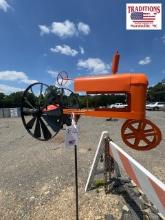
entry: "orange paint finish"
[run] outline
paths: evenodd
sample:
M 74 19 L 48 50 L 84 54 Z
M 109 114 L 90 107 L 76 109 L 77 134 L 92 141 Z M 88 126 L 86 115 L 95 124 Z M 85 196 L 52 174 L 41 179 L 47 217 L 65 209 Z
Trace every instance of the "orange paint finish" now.
M 136 184 L 140 189 L 141 187 L 141 186 L 138 180 L 138 178 L 137 178 L 135 173 L 129 161 L 123 154 L 119 152 L 119 155 L 122 162 L 125 170 L 128 175 Z
M 128 97 L 128 108 L 124 110 L 126 111 L 120 110 L 112 110 L 106 109 L 98 110 L 94 109 L 93 111 L 85 111 L 85 115 L 87 116 L 102 117 L 112 117 L 121 118 L 134 119 L 138 119 L 140 120 L 145 118 L 145 112 L 146 96 L 147 90 L 148 80 L 145 74 L 139 73 L 135 74 L 127 73 L 123 73 L 125 74 L 120 74 L 104 75 L 98 76 L 84 77 L 76 78 L 74 81 L 74 91 L 77 92 L 85 92 L 89 94 L 96 94 L 101 93 L 99 94 L 107 93 L 105 94 L 116 93 L 126 93 Z
M 101 110 L 93 109 L 92 110 L 86 109 L 80 109 L 82 110 L 74 109 L 63 109 L 63 113 L 66 114 L 70 114 L 74 113 L 76 115 L 82 115 L 87 116 L 96 117 L 111 118 L 109 117 L 116 118 L 121 118 L 132 119 L 136 119 L 138 120 L 139 118 L 143 119 L 145 115 L 143 114 L 145 113 L 138 113 L 122 111 L 120 112 L 119 110 L 115 111 L 111 110 L 107 109 L 109 110 L 103 109 L 105 110 L 99 109 Z
M 145 117 L 144 113 L 128 112 L 124 112 L 114 111 L 116 110 L 112 111 L 104 111 L 106 110 L 102 111 L 103 110 L 98 111 L 94 109 L 95 110 L 86 110 L 84 115 L 86 116 L 97 117 L 112 118 L 122 118 L 131 119 L 135 119 L 139 120 L 144 118 Z
M 147 88 L 148 82 L 147 78 L 145 74 L 136 74 L 124 73 L 122 74 L 102 75 L 96 76 L 80 77 L 75 79 L 74 82 L 74 91 L 77 92 L 86 92 L 88 93 L 101 92 L 113 93 L 118 92 L 128 92 L 131 90 L 131 86 L 134 85 L 138 86 L 141 85 Z
M 142 73 L 127 73 L 117 74 L 120 56 L 118 52 L 116 52 L 113 58 L 112 65 L 112 74 L 103 75 L 99 75 L 84 77 L 79 77 L 74 80 L 74 92 L 86 92 L 86 94 L 107 94 L 122 93 L 126 94 L 126 100 L 127 104 L 125 108 L 120 109 L 112 108 L 102 108 L 88 109 L 88 99 L 87 102 L 87 109 L 80 110 L 80 109 L 76 110 L 72 109 L 64 109 L 63 112 L 65 114 L 72 114 L 73 112 L 78 115 L 81 115 L 95 117 L 113 118 L 117 118 L 132 119 L 127 121 L 129 125 L 133 120 L 139 122 L 139 127 L 142 123 L 146 122 L 145 115 L 146 96 L 147 92 L 148 80 L 146 75 Z M 140 127 L 138 128 L 133 137 L 128 134 L 125 134 L 125 127 L 123 128 L 122 133 L 122 137 L 124 142 L 130 147 L 137 150 L 148 150 L 155 147 L 160 143 L 161 139 L 161 132 L 151 123 L 147 121 L 150 125 L 152 124 L 153 130 L 152 134 L 148 133 L 145 135 L 150 135 L 154 138 L 152 142 L 148 140 L 145 136 L 144 128 L 142 131 Z M 144 146 L 139 145 L 141 140 L 145 141 L 148 144 Z M 130 143 L 127 139 L 134 138 L 135 142 L 134 144 Z M 133 178 L 136 179 L 133 172 L 134 171 L 130 171 Z M 135 183 L 139 184 L 137 181 L 137 179 Z M 131 169 L 131 167 L 128 168 Z
M 85 92 L 89 93 L 100 92 L 116 92 L 129 91 L 130 89 L 130 85 L 131 81 L 130 74 L 118 74 L 112 75 L 108 74 L 110 75 L 93 76 L 76 78 L 74 81 L 74 91 L 77 92 Z
M 150 179 L 149 180 L 151 183 L 154 189 L 154 190 L 156 193 L 160 201 L 164 208 L 165 210 L 165 191 L 159 187 Z
M 138 120 L 134 120 L 126 120 L 121 129 L 121 135 L 124 143 L 131 148 L 135 149 L 136 150 L 144 151 L 152 149 L 159 145 L 160 142 L 162 138 L 161 132 L 159 128 L 149 120 L 148 119 Z M 149 126 L 149 130 L 148 128 Z
M 63 113 L 66 114 L 70 114 L 74 113 L 76 115 L 85 115 L 85 112 L 88 110 L 84 109 L 63 109 Z
M 118 72 L 118 68 L 120 57 L 119 53 L 117 52 L 119 51 L 117 51 L 113 58 L 112 65 L 112 73 L 114 74 Z
M 59 105 L 57 104 L 53 105 L 49 105 L 41 111 L 45 112 L 50 111 L 51 111 L 55 110 L 59 108 Z

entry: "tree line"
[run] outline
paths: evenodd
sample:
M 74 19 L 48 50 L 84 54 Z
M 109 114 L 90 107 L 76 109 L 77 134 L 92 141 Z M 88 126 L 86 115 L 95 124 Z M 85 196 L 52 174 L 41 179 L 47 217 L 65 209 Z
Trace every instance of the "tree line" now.
M 147 101 L 152 102 L 160 101 L 165 102 L 165 80 L 161 80 L 163 81 L 156 84 L 157 85 L 148 88 L 147 97 Z
M 96 95 L 87 95 L 89 96 L 83 95 L 77 95 L 80 104 L 80 108 L 82 108 L 86 107 L 87 104 L 89 108 L 92 107 L 97 107 L 102 106 L 106 107 L 109 105 L 116 103 L 121 103 L 125 104 L 126 102 L 126 96 L 122 94 L 100 94 Z M 4 94 L 5 93 L 0 93 L 0 108 L 9 108 L 20 107 L 22 102 L 22 100 L 23 92 L 15 92 L 8 95 Z M 147 93 L 147 102 L 165 101 L 165 83 L 161 82 L 160 82 L 153 86 L 149 87 Z

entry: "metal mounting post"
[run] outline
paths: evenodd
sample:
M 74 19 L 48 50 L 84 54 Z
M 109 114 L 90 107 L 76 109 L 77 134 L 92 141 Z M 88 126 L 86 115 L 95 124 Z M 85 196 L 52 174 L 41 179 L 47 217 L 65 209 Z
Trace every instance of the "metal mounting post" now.
M 76 220 L 79 220 L 79 209 L 78 202 L 79 204 L 78 195 L 78 176 L 77 161 L 77 145 L 74 146 L 75 158 L 75 185 L 76 199 Z

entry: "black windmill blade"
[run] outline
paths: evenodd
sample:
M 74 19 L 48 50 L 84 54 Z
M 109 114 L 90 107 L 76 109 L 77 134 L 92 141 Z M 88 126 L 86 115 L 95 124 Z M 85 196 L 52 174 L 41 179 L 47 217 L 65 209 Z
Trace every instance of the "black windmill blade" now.
M 50 139 L 52 136 L 52 135 L 43 121 L 42 118 L 39 118 L 40 123 L 43 134 L 43 135 L 45 139 L 46 140 Z
M 54 132 L 58 132 L 61 128 L 62 126 L 62 122 L 61 118 L 55 116 L 49 115 L 45 115 L 47 114 L 43 115 L 42 116 L 47 123 L 52 129 Z
M 38 116 L 37 119 L 36 124 L 34 132 L 34 137 L 38 138 L 41 137 L 41 131 L 39 118 Z
M 28 129 L 32 129 L 33 126 L 35 122 L 36 118 L 37 117 L 33 117 L 26 125 L 27 130 Z
M 31 86 L 30 90 L 32 95 L 35 97 L 35 95 Z
M 24 99 L 24 101 L 27 105 L 33 109 L 34 109 L 34 107 L 31 103 L 27 98 L 26 96 Z

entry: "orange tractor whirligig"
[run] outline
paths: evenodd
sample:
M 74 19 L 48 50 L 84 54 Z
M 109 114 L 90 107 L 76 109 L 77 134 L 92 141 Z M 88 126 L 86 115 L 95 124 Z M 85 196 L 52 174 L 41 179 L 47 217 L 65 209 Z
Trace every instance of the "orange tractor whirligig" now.
M 57 80 L 60 86 L 59 88 L 40 83 L 35 83 L 29 86 L 24 92 L 22 101 L 21 114 L 23 123 L 28 132 L 34 137 L 40 140 L 48 140 L 58 133 L 64 124 L 69 125 L 71 124 L 71 116 L 73 113 L 78 116 L 104 117 L 105 118 L 120 118 L 127 119 L 124 123 L 121 129 L 121 135 L 125 144 L 134 149 L 139 150 L 149 150 L 158 146 L 161 140 L 161 133 L 158 127 L 149 120 L 145 118 L 145 110 L 148 81 L 147 76 L 142 73 L 125 73 L 117 74 L 120 55 L 117 52 L 114 56 L 112 63 L 112 74 L 91 76 L 87 77 L 80 77 L 73 79 L 74 83 L 74 92 L 84 92 L 88 95 L 95 94 L 125 94 L 127 103 L 124 108 L 119 109 L 106 107 L 92 109 L 88 107 L 88 101 L 86 109 L 80 109 L 79 104 L 78 96 L 67 88 L 62 88 L 69 79 L 67 73 L 64 71 L 58 74 Z

